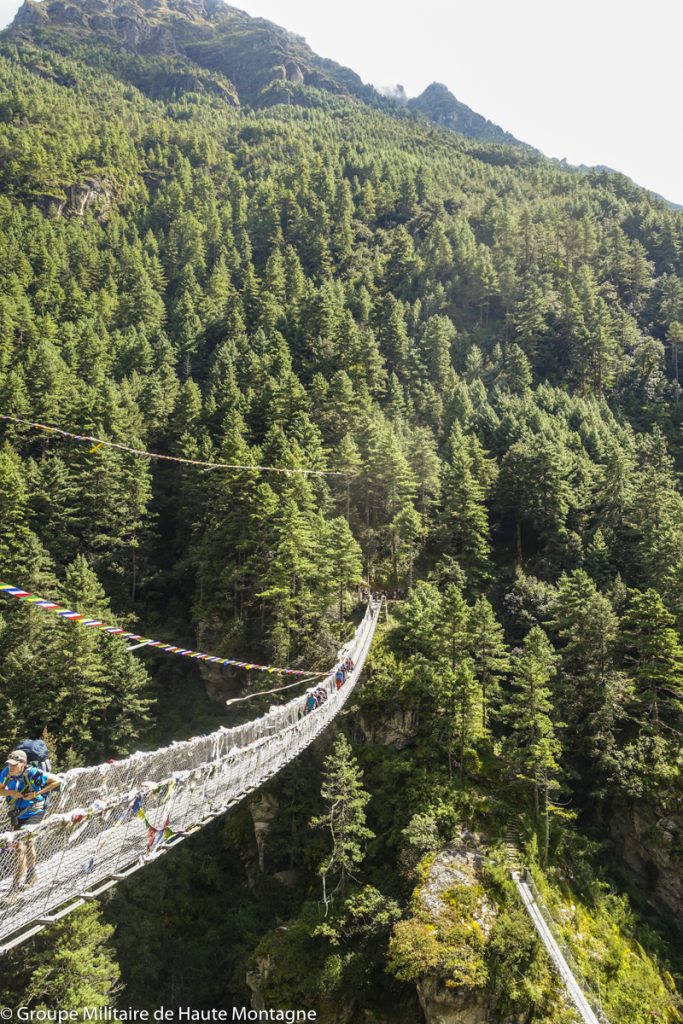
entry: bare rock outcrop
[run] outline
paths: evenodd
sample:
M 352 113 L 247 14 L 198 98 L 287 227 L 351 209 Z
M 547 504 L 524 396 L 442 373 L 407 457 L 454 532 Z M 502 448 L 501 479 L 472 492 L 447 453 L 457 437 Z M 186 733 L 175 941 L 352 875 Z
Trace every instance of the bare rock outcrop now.
M 680 922 L 683 916 L 683 848 L 680 837 L 683 829 L 683 808 L 673 807 L 665 808 L 658 804 L 642 801 L 633 801 L 615 806 L 609 820 L 609 827 L 616 853 L 637 882 L 639 887 L 653 906 L 676 922 Z
M 265 868 L 266 840 L 278 811 L 278 801 L 272 793 L 262 791 L 248 801 L 253 824 L 258 853 L 259 868 L 262 874 Z
M 357 725 L 365 742 L 369 742 L 392 747 L 399 750 L 407 747 L 416 736 L 418 727 L 417 713 L 412 709 L 398 706 L 379 716 L 374 712 L 367 715 L 363 714 L 358 717 Z
M 109 179 L 100 177 L 86 177 L 81 182 L 71 185 L 67 190 L 66 211 L 80 217 L 84 216 L 87 211 L 95 208 L 100 216 L 106 215 L 111 208 L 114 195 L 113 184 Z

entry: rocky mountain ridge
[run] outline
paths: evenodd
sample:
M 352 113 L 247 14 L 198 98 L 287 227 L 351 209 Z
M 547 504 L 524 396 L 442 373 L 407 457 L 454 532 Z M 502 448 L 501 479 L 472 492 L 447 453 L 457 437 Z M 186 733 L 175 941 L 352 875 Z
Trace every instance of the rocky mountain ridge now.
M 444 84 L 435 82 L 430 85 L 417 97 L 408 100 L 406 105 L 407 109 L 426 117 L 436 124 L 450 129 L 472 138 L 487 142 L 520 146 L 525 145 L 503 129 L 485 118 L 457 99 Z
M 173 95 L 194 91 L 218 93 L 231 103 L 261 107 L 283 102 L 313 105 L 316 100 L 311 94 L 315 89 L 386 108 L 397 106 L 471 138 L 494 143 L 521 145 L 513 136 L 463 104 L 441 83 L 432 83 L 420 96 L 409 99 L 401 87 L 383 90 L 364 83 L 353 70 L 316 55 L 303 38 L 263 18 L 255 18 L 219 0 L 63 0 L 25 0 L 7 34 L 71 53 L 75 45 L 101 48 L 142 57 L 162 56 L 173 63 L 167 75 L 166 92 Z M 155 97 L 163 92 L 157 79 L 152 88 L 141 79 L 133 82 Z
M 317 56 L 302 38 L 262 18 L 255 18 L 218 0 L 84 0 L 78 4 L 65 0 L 25 0 L 7 34 L 70 53 L 75 46 L 95 47 L 144 57 L 159 56 L 228 78 L 240 102 L 255 106 L 264 106 L 287 98 L 282 89 L 270 95 L 273 85 L 287 82 L 290 91 L 300 85 L 355 97 L 369 103 L 381 101 L 379 94 L 348 69 Z

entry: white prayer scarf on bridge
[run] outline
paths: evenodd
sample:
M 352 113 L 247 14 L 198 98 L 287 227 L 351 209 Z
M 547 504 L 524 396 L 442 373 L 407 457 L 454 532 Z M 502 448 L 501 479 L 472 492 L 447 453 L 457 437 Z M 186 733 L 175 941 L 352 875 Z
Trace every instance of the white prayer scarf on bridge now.
M 120 761 L 67 771 L 63 790 L 53 801 L 49 812 L 40 824 L 17 832 L 7 831 L 0 834 L 0 897 L 5 903 L 0 922 L 0 947 L 36 922 L 108 880 L 127 873 L 164 851 L 165 847 L 229 808 L 276 773 L 318 737 L 343 708 L 358 682 L 377 624 L 379 604 L 370 604 L 354 638 L 338 654 L 337 664 L 350 655 L 355 665 L 340 690 L 335 689 L 334 670 L 319 684 L 327 690 L 327 699 L 314 711 L 305 715 L 306 696 L 302 695 L 252 721 L 147 752 L 138 752 Z M 32 843 L 38 869 L 37 884 L 17 892 L 14 880 L 17 843 Z

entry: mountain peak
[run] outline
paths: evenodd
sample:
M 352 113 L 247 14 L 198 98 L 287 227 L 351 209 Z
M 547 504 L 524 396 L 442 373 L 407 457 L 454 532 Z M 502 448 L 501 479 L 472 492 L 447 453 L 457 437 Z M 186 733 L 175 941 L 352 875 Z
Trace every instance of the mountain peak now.
M 444 83 L 433 82 L 417 97 L 408 101 L 408 108 L 426 117 L 435 123 L 481 141 L 526 146 L 499 126 L 485 118 L 457 99 Z
M 341 94 L 352 95 L 366 102 L 380 102 L 379 95 L 351 70 L 317 56 L 302 38 L 262 18 L 256 18 L 219 0 L 51 0 L 25 0 L 8 32 L 14 36 L 29 37 L 40 45 L 68 52 L 84 46 L 143 55 L 164 55 L 182 63 L 185 71 L 190 63 L 202 72 L 228 79 L 228 86 L 235 89 L 242 101 L 257 106 L 291 102 L 312 103 L 311 88 Z
M 443 83 L 433 82 L 419 97 L 409 100 L 402 85 L 374 89 L 350 69 L 315 54 L 305 39 L 263 18 L 256 18 L 219 0 L 25 0 L 7 33 L 59 52 L 83 52 L 83 47 L 140 56 L 134 68 L 129 64 L 119 70 L 139 88 L 157 98 L 192 91 L 218 93 L 230 102 L 262 107 L 277 104 L 319 105 L 321 91 L 359 100 L 372 106 L 386 105 L 387 99 L 440 125 L 481 141 L 521 145 L 514 137 L 458 101 Z M 143 66 L 146 59 L 158 55 L 164 58 L 166 77 Z
M 424 97 L 432 96 L 439 97 L 449 97 L 456 102 L 458 102 L 445 84 L 435 81 L 428 86 L 427 86 L 421 95 Z

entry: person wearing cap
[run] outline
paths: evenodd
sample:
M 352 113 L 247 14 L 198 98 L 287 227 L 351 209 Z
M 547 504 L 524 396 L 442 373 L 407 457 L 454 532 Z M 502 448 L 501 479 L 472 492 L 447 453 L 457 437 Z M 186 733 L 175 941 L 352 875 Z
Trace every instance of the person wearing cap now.
M 27 752 L 19 749 L 11 752 L 0 774 L 0 797 L 6 797 L 12 827 L 16 831 L 38 823 L 43 819 L 45 812 L 45 794 L 61 785 L 62 781 L 58 776 L 28 764 Z M 32 840 L 17 843 L 17 861 L 14 879 L 15 888 L 29 887 L 36 882 L 36 866 L 35 851 Z

